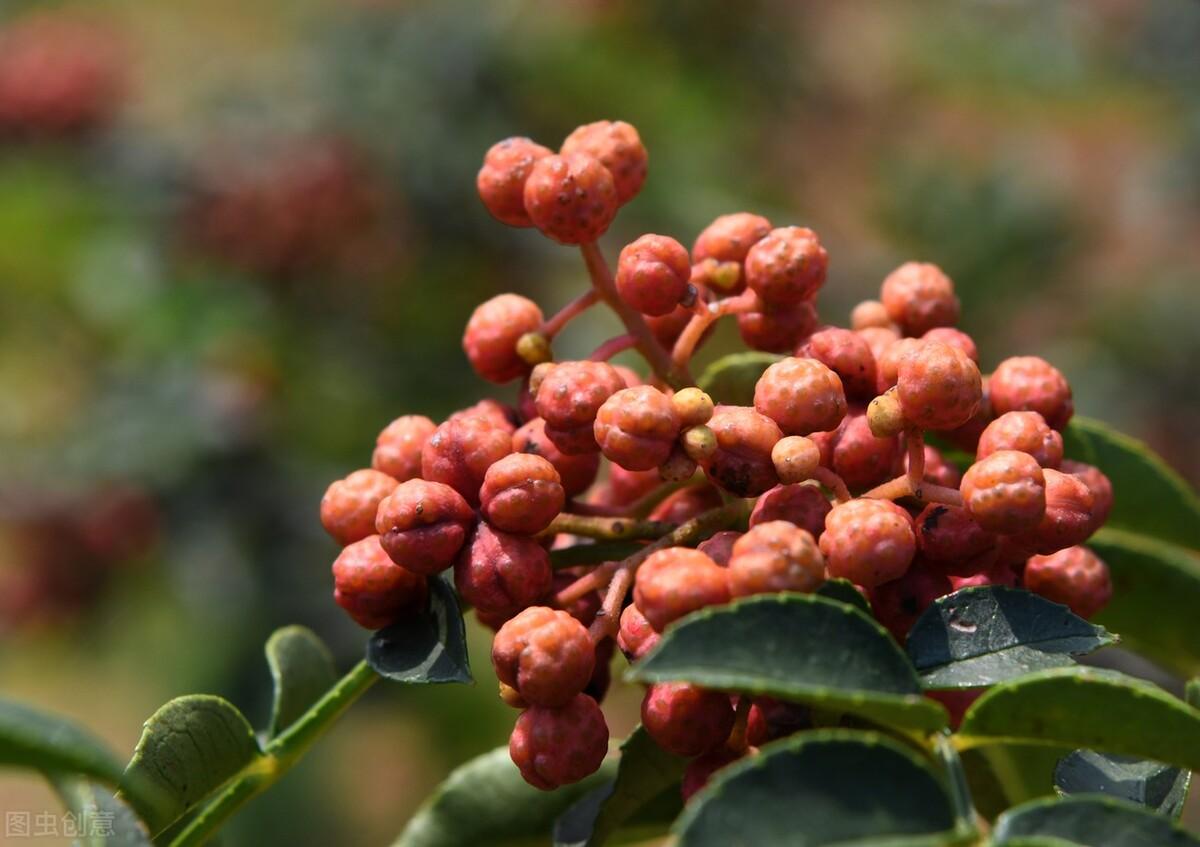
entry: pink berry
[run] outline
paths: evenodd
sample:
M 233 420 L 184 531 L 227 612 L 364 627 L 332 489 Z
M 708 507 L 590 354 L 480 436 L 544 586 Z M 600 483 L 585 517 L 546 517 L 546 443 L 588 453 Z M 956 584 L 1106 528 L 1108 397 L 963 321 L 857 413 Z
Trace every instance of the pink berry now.
M 536 161 L 552 154 L 551 150 L 524 137 L 512 137 L 498 142 L 487 151 L 476 181 L 479 196 L 490 213 L 503 223 L 517 227 L 530 227 L 532 223 L 524 205 L 524 191 L 525 183 Z
M 563 707 L 533 706 L 525 710 L 517 720 L 509 744 L 510 756 L 528 783 L 542 790 L 550 790 L 582 780 L 598 770 L 608 751 L 609 731 L 602 712 L 594 699 L 584 694 L 579 694 Z
M 594 432 L 596 442 L 605 456 L 612 462 L 629 470 L 648 470 L 661 466 L 671 454 L 680 430 L 679 417 L 669 397 L 655 387 L 644 385 L 615 392 L 605 401 L 596 414 Z
M 695 756 L 722 745 L 728 737 L 734 725 L 734 712 L 728 694 L 704 689 L 686 682 L 666 682 L 650 686 L 643 700 L 641 711 L 642 725 L 653 740 L 665 750 L 679 756 Z
M 816 359 L 798 358 L 786 358 L 769 366 L 759 379 L 755 387 L 754 400 L 755 409 L 775 421 L 783 433 L 790 435 L 807 435 L 811 433 L 832 430 L 841 422 L 848 410 L 842 383 L 837 374 Z
M 634 603 L 656 632 L 662 632 L 669 623 L 700 608 L 727 603 L 730 597 L 726 577 L 726 571 L 702 553 L 688 548 L 674 547 L 657 551 L 649 556 L 638 568 L 634 586 Z
M 717 533 L 698 545 L 696 549 L 710 558 L 721 567 L 727 567 L 732 556 L 734 543 L 745 534 L 734 530 L 726 530 Z
M 409 570 L 396 565 L 380 545 L 378 536 L 372 535 L 354 542 L 343 549 L 333 564 L 333 573 L 335 585 L 334 599 L 360 626 L 372 630 L 382 629 L 394 623 L 406 612 L 424 607 L 427 596 L 427 587 L 425 579 Z
M 627 388 L 623 378 L 612 366 L 603 362 L 579 361 L 558 363 L 549 372 L 539 386 L 535 400 L 538 412 L 545 421 L 545 434 L 564 454 L 573 455 L 599 451 L 594 434 L 594 426 L 599 409 L 610 396 Z
M 790 353 L 820 325 L 816 309 L 809 300 L 781 305 L 765 305 L 762 311 L 747 312 L 738 315 L 738 329 L 743 342 L 750 348 L 765 352 Z
M 902 265 L 887 276 L 883 282 L 881 299 L 889 317 L 909 336 L 918 336 L 936 327 L 951 326 L 958 320 L 960 307 L 953 283 L 937 266 L 929 263 L 908 262 Z
M 1092 514 L 1093 520 L 1092 531 L 1097 530 L 1105 524 L 1113 506 L 1114 498 L 1114 493 L 1112 484 L 1108 477 L 1096 467 L 1076 461 L 1064 460 L 1061 464 L 1061 470 L 1074 476 L 1084 482 L 1093 496 L 1093 503 Z
M 1073 546 L 1048 555 L 1032 557 L 1027 563 L 1024 574 L 1024 583 L 1026 588 L 1053 601 L 1067 605 L 1073 612 L 1084 618 L 1091 618 L 1106 606 L 1112 595 L 1112 586 L 1108 566 L 1086 547 Z
M 481 509 L 484 517 L 491 525 L 503 531 L 518 534 L 533 535 L 547 528 L 565 506 L 565 494 L 559 474 L 552 464 L 542 457 L 523 453 L 513 453 L 499 460 L 487 470 L 480 494 Z
M 824 558 L 811 533 L 781 519 L 755 525 L 735 543 L 727 571 L 731 597 L 786 591 L 810 593 L 826 580 Z
M 344 546 L 373 534 L 375 530 L 375 515 L 381 501 L 397 488 L 397 480 L 377 470 L 365 469 L 353 472 L 344 479 L 335 481 L 327 488 L 320 505 L 320 519 L 327 532 Z
M 785 305 L 811 299 L 824 283 L 828 266 L 828 254 L 821 245 L 816 233 L 807 228 L 793 226 L 774 229 L 750 248 L 745 260 L 745 274 L 748 287 L 754 290 L 766 305 Z
M 421 454 L 424 444 L 437 428 L 433 421 L 423 415 L 404 415 L 392 421 L 378 436 L 372 458 L 372 467 L 400 482 L 421 476 Z
M 823 533 L 825 518 L 832 507 L 826 496 L 816 485 L 808 484 L 778 485 L 759 497 L 750 515 L 749 524 L 751 528 L 770 521 L 786 521 L 808 532 L 816 539 Z
M 1063 440 L 1060 433 L 1050 428 L 1039 413 L 1030 411 L 1015 411 L 1004 413 L 987 425 L 980 436 L 976 454 L 976 459 L 981 459 L 999 450 L 1014 450 L 1030 454 L 1045 468 L 1059 468 L 1063 454 Z
M 595 481 L 600 466 L 600 456 L 596 453 L 569 455 L 562 453 L 545 434 L 545 422 L 541 417 L 530 420 L 514 433 L 512 445 L 514 452 L 539 456 L 547 460 L 559 474 L 562 487 L 567 498 L 574 498 L 584 493 Z
M 551 587 L 553 575 L 547 551 L 532 538 L 500 532 L 483 523 L 479 523 L 463 548 L 454 566 L 455 587 L 465 601 L 483 612 L 512 614 L 539 601 Z
M 575 129 L 563 142 L 560 152 L 565 156 L 575 153 L 587 154 L 596 158 L 612 175 L 619 204 L 623 205 L 639 193 L 646 178 L 648 155 L 636 129 L 626 122 L 604 120 L 584 125 Z
M 501 384 L 520 378 L 531 369 L 517 353 L 517 341 L 526 333 L 536 331 L 544 321 L 541 309 L 531 300 L 515 294 L 501 294 L 486 301 L 478 306 L 467 323 L 462 342 L 464 350 L 472 366 L 481 377 L 491 382 Z
M 836 327 L 828 327 L 812 334 L 797 350 L 796 355 L 817 360 L 838 375 L 848 397 L 865 400 L 875 397 L 877 380 L 875 360 L 868 343 L 859 333 Z
M 982 401 L 982 380 L 977 366 L 959 349 L 937 342 L 923 342 L 920 347 L 901 359 L 898 366 L 897 379 L 898 398 L 906 420 L 920 428 L 937 430 L 952 429 L 966 423 L 978 410 Z
M 415 573 L 430 575 L 438 573 L 451 565 L 464 544 L 475 518 L 474 512 L 461 495 L 447 485 L 413 478 L 400 484 L 378 507 L 375 524 L 382 546 L 397 564 Z
M 1015 540 L 1039 554 L 1048 554 L 1082 543 L 1092 534 L 1094 524 L 1093 519 L 1094 497 L 1085 482 L 1077 477 L 1051 469 L 1045 469 L 1045 510 L 1038 525 Z
M 960 488 L 966 508 L 972 516 L 983 528 L 996 533 L 1012 534 L 1031 530 L 1042 520 L 1046 506 L 1046 483 L 1043 469 L 1030 454 L 1001 449 L 971 466 L 964 475 Z
M 425 480 L 444 483 L 455 489 L 471 506 L 478 505 L 480 488 L 488 468 L 512 451 L 511 430 L 501 429 L 484 417 L 465 417 L 448 420 L 440 426 L 424 445 L 422 452 L 422 475 Z
M 595 661 L 595 649 L 586 627 L 568 613 L 541 606 L 533 606 L 522 611 L 503 625 L 493 639 L 492 660 L 499 681 L 516 689 L 526 704 L 542 706 L 564 706 L 583 690 L 592 677 Z
M 524 189 L 524 205 L 532 223 L 545 235 L 561 244 L 580 244 L 593 242 L 606 232 L 617 212 L 619 201 L 613 176 L 596 157 L 582 153 L 564 155 L 549 155 L 536 161 L 526 181 Z
M 771 455 L 773 447 L 783 437 L 779 427 L 768 417 L 751 408 L 730 406 L 718 406 L 708 424 L 717 439 L 718 449 L 701 464 L 707 476 L 715 484 L 737 496 L 746 497 L 756 496 L 768 490 L 779 482 Z
M 901 577 L 909 570 L 916 550 L 916 540 L 912 519 L 902 508 L 887 500 L 857 499 L 835 505 L 827 517 L 825 530 L 820 539 L 820 548 L 826 558 L 827 569 L 830 576 L 844 578 L 869 589 Z
M 619 258 L 615 282 L 620 297 L 630 306 L 643 314 L 662 317 L 673 311 L 685 295 L 691 273 L 691 265 L 687 251 L 679 242 L 666 236 L 647 234 L 623 248 Z
M 989 393 L 992 407 L 996 416 L 1012 411 L 1034 411 L 1040 413 L 1048 425 L 1057 430 L 1063 430 L 1073 414 L 1074 408 L 1071 388 L 1063 374 L 1043 359 L 1031 356 L 1007 358 L 995 369 L 989 380 Z

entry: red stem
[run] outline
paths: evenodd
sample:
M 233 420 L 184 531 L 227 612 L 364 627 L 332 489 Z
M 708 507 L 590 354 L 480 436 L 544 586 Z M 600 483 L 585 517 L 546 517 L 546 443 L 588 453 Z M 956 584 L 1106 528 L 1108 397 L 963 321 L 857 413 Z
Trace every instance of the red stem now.
M 599 295 L 595 288 L 590 288 L 560 309 L 557 313 L 543 323 L 539 330 L 547 339 L 552 340 L 571 320 L 585 312 L 599 301 Z
M 606 362 L 616 355 L 635 346 L 635 340 L 630 334 L 624 334 L 610 339 L 602 344 L 590 355 L 589 359 L 593 361 Z

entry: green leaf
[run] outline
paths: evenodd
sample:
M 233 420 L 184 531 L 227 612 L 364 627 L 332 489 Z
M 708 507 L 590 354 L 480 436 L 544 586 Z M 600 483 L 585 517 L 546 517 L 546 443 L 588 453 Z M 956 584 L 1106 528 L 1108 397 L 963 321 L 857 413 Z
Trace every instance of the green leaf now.
M 668 627 L 658 645 L 629 671 L 628 678 L 637 682 L 688 681 L 713 689 L 767 695 L 853 713 L 883 724 L 934 730 L 946 724 L 945 709 L 920 695 L 920 681 L 904 653 L 879 625 L 857 608 L 816 595 L 779 594 L 755 596 L 727 605 L 701 610 Z
M 336 683 L 337 675 L 329 648 L 310 630 L 301 626 L 288 626 L 275 631 L 266 643 L 265 650 L 274 685 L 273 705 L 268 735 L 274 737 L 288 727 Z
M 755 386 L 762 373 L 772 364 L 781 360 L 783 356 L 759 352 L 741 352 L 727 355 L 711 363 L 700 377 L 696 385 L 711 396 L 715 402 L 730 405 L 752 406 Z
M 0 764 L 31 768 L 47 773 L 54 772 L 78 773 L 93 777 L 106 784 L 115 785 L 120 781 L 122 769 L 119 762 L 102 741 L 72 721 L 8 700 L 0 700 Z
M 1107 522 L 1109 528 L 1126 530 L 1195 549 L 1200 548 L 1200 498 L 1189 485 L 1144 443 L 1116 431 L 1097 421 L 1075 417 L 1064 434 L 1066 457 L 1098 466 L 1112 481 L 1115 495 L 1113 508 Z
M 396 624 L 373 634 L 367 645 L 367 662 L 380 675 L 390 680 L 407 683 L 472 683 L 473 679 L 470 670 L 463 618 L 453 589 L 441 578 L 429 579 L 430 595 L 428 610 L 420 614 L 409 616 Z
M 151 843 L 149 833 L 130 807 L 118 799 L 106 789 L 86 779 L 67 775 L 51 775 L 50 780 L 55 790 L 62 799 L 72 817 L 78 837 L 75 843 L 79 847 L 150 847 Z
M 905 645 L 926 689 L 966 688 L 986 686 L 1038 670 L 1075 664 L 1072 655 L 1087 653 L 1117 641 L 1102 627 L 1096 626 L 1073 614 L 1068 608 L 1027 591 L 997 586 L 967 588 L 935 600 L 916 622 Z
M 1170 820 L 1131 803 L 1114 799 L 1091 797 L 1072 797 L 1059 800 L 1040 800 L 1016 808 L 1001 816 L 993 833 L 992 845 L 1023 845 L 1044 844 L 1075 845 L 1079 847 L 1200 847 L 1200 840 L 1181 829 Z
M 651 740 L 645 730 L 639 725 L 621 745 L 621 753 L 614 781 L 584 796 L 561 817 L 555 827 L 555 847 L 579 846 L 596 847 L 605 843 L 609 837 L 649 804 L 656 804 L 654 821 L 662 824 L 662 832 L 676 816 L 682 805 L 679 784 L 687 765 L 686 759 L 668 753 Z M 661 798 L 667 802 L 656 803 Z
M 868 614 L 871 613 L 869 601 L 850 581 L 842 578 L 833 578 L 828 580 L 816 589 L 815 594 L 833 600 L 853 606 Z
M 1196 610 L 1200 608 L 1200 554 L 1178 546 L 1117 530 L 1103 529 L 1091 538 L 1087 544 L 1109 565 L 1114 594 L 1108 606 L 1095 617 L 1097 621 L 1119 633 L 1126 645 L 1184 676 L 1200 674 L 1200 639 L 1196 639 Z
M 1046 670 L 993 687 L 968 709 L 956 738 L 960 749 L 995 743 L 1040 744 L 1092 749 L 1153 759 L 1193 769 L 1200 767 L 1200 712 L 1151 684 L 1113 671 L 1079 667 Z
M 253 730 L 242 714 L 226 700 L 212 695 L 190 695 L 169 701 L 147 720 L 133 756 L 121 779 L 120 796 L 135 807 L 154 835 L 160 832 L 260 757 L 260 752 Z
M 595 774 L 579 783 L 549 792 L 539 790 L 526 783 L 511 760 L 506 746 L 480 756 L 456 769 L 412 818 L 393 847 L 459 847 L 485 844 L 489 847 L 542 847 L 547 844 L 555 819 L 581 796 L 612 778 L 617 762 L 610 760 Z
M 975 808 L 988 819 L 992 819 L 1013 806 L 1038 798 L 1056 796 L 1053 781 L 1054 769 L 1061 758 L 1071 752 L 1070 746 L 1057 747 L 1051 746 L 996 743 L 963 751 L 962 758 Z
M 1085 750 L 1077 750 L 1060 760 L 1055 770 L 1055 788 L 1063 794 L 1104 794 L 1146 806 L 1158 813 L 1178 819 L 1186 799 L 1191 777 L 1190 771 L 1152 761 Z
M 764 747 L 759 755 L 745 758 L 720 770 L 706 787 L 692 799 L 674 828 L 680 847 L 728 847 L 732 845 L 787 845 L 799 847 L 917 836 L 937 836 L 921 843 L 951 843 L 954 820 L 950 802 L 942 783 L 927 762 L 892 740 L 874 733 L 828 730 L 797 735 Z

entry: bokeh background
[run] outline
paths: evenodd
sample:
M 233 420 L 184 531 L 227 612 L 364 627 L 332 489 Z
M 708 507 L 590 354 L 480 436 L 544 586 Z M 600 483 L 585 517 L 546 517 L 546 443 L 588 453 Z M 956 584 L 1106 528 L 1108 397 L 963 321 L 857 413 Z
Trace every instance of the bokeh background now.
M 1006 0 L 916 3 L 620 0 L 344 0 L 0 2 L 0 690 L 77 718 L 123 751 L 132 750 L 144 718 L 169 697 L 194 691 L 224 694 L 261 725 L 270 703 L 262 641 L 279 624 L 306 623 L 330 642 L 344 667 L 360 655 L 364 636 L 330 602 L 329 564 L 337 551 L 315 518 L 325 484 L 368 462 L 375 433 L 401 412 L 443 416 L 490 391 L 469 370 L 458 343 L 475 303 L 507 289 L 535 297 L 550 313 L 586 284 L 576 253 L 490 219 L 473 193 L 482 151 L 505 135 L 526 134 L 552 147 L 577 124 L 605 117 L 635 123 L 650 151 L 650 180 L 603 241 L 609 253 L 646 230 L 690 240 L 716 214 L 746 209 L 818 230 L 832 257 L 820 304 L 826 320 L 841 322 L 894 265 L 911 258 L 939 262 L 955 280 L 986 367 L 1016 351 L 1046 355 L 1071 377 L 1079 409 L 1147 440 L 1193 482 L 1200 480 L 1200 328 L 1200 5 L 1192 0 Z M 472 632 L 477 684 L 471 691 L 378 686 L 276 790 L 252 803 L 231 825 L 222 844 L 387 844 L 434 785 L 461 760 L 504 742 L 513 716 L 496 698 L 483 635 Z M 0 810 L 57 809 L 53 796 L 34 779 L 0 773 Z M 614 329 L 600 317 L 571 326 L 557 352 L 583 356 Z M 609 707 L 617 735 L 634 723 L 637 694 L 615 689 Z M 733 348 L 736 334 L 723 329 L 704 355 Z

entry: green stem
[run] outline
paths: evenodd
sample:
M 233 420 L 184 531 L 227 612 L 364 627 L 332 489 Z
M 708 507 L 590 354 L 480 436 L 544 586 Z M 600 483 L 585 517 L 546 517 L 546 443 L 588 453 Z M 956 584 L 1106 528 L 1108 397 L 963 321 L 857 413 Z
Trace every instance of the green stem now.
M 558 514 L 541 536 L 562 533 L 608 541 L 631 540 L 654 540 L 677 528 L 675 523 L 660 521 L 578 515 L 567 513 Z
M 360 661 L 296 721 L 267 744 L 263 753 L 236 775 L 223 791 L 205 807 L 171 843 L 171 847 L 196 847 L 205 843 L 245 803 L 277 782 L 331 726 L 351 704 L 357 700 L 380 676 L 364 661 Z
M 934 739 L 934 753 L 946 772 L 952 807 L 955 815 L 955 832 L 958 839 L 957 843 L 972 843 L 979 835 L 975 812 L 964 768 L 958 752 L 948 734 L 939 734 Z

